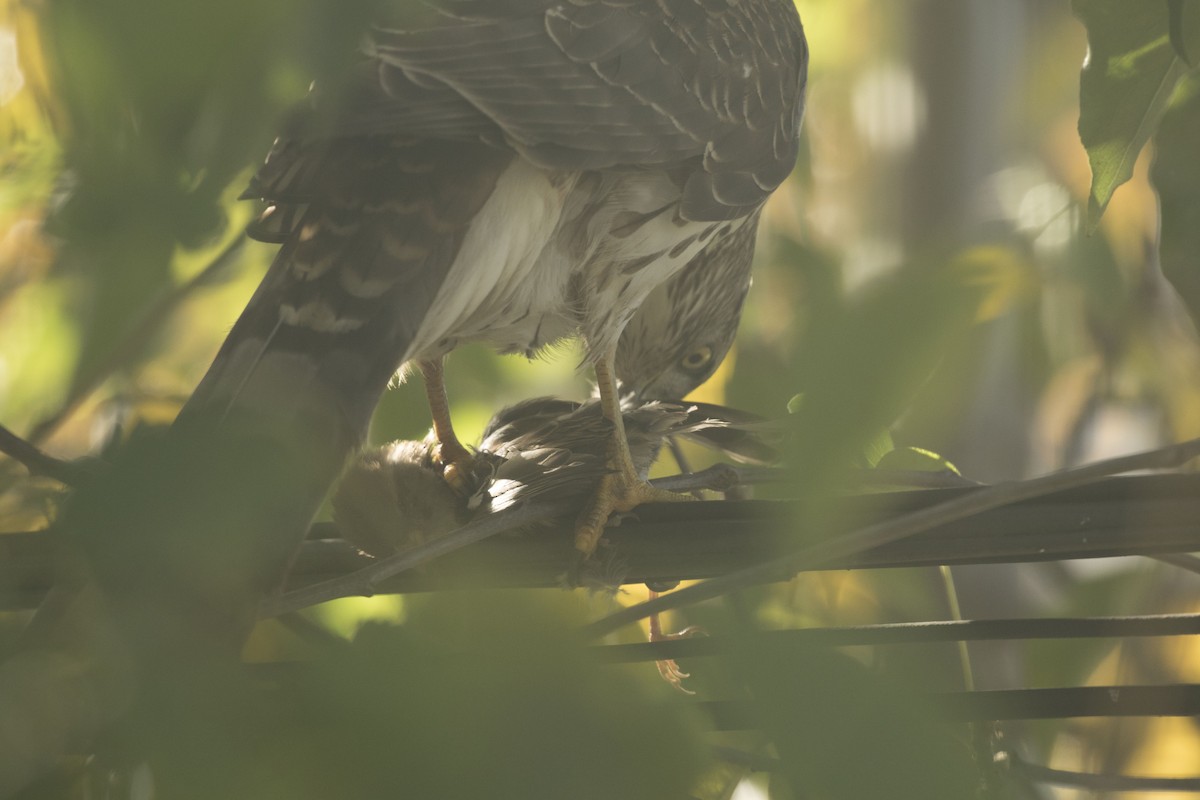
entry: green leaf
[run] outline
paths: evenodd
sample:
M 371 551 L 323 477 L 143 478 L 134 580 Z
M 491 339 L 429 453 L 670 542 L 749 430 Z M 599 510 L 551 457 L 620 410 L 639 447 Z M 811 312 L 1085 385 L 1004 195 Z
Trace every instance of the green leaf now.
M 1189 71 L 1186 63 L 1180 59 L 1172 42 L 1169 5 L 1162 3 L 1131 3 L 1126 0 L 1073 0 L 1072 8 L 1087 28 L 1090 48 L 1081 76 L 1079 135 L 1088 153 L 1093 176 L 1088 212 L 1089 226 L 1094 231 L 1115 189 L 1130 178 L 1138 156 L 1155 131 L 1179 80 Z M 1181 20 L 1178 37 L 1189 52 L 1200 46 L 1200 34 L 1193 25 L 1186 32 Z
M 911 265 L 861 291 L 849 302 L 821 309 L 821 318 L 815 319 L 796 353 L 794 381 L 804 389 L 804 404 L 791 416 L 797 444 L 791 463 L 808 498 L 815 498 L 844 478 L 844 470 L 871 452 L 880 453 L 879 432 L 890 429 L 936 368 L 946 351 L 955 346 L 974 323 L 989 287 L 980 285 L 956 260 L 944 265 Z
M 733 662 L 749 688 L 756 725 L 773 737 L 782 770 L 771 776 L 770 798 L 781 800 L 815 797 L 842 800 L 885 798 L 892 800 L 959 800 L 976 796 L 978 776 L 967 748 L 956 737 L 956 732 L 938 718 L 938 711 L 901 678 L 873 672 L 844 653 L 819 647 L 766 644 L 761 637 L 746 637 Z
M 896 448 L 889 430 L 883 429 L 878 435 L 867 443 L 863 453 L 863 459 L 868 467 L 873 468 L 879 465 L 882 460 Z
M 1186 305 L 1193 321 L 1200 321 L 1200 271 L 1196 267 L 1196 253 L 1200 252 L 1200 159 L 1196 159 L 1197 143 L 1200 139 L 1200 78 L 1187 80 L 1190 97 L 1184 102 L 1176 101 L 1163 119 L 1155 138 L 1155 157 L 1150 176 L 1159 197 L 1161 218 L 1160 258 L 1162 271 Z
M 909 446 L 905 446 L 893 449 L 887 453 L 875 464 L 876 468 L 906 471 L 937 472 L 949 471 L 957 475 L 962 474 L 951 461 L 934 452 L 923 448 Z

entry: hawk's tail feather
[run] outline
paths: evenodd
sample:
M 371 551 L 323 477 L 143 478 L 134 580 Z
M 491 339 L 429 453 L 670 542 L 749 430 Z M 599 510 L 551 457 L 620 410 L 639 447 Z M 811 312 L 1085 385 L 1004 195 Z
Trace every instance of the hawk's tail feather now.
M 273 588 L 333 482 L 364 438 L 375 406 L 410 349 L 459 250 L 471 220 L 491 194 L 508 157 L 475 145 L 459 149 L 392 138 L 375 137 L 322 144 L 315 148 L 283 146 L 257 185 L 280 216 L 272 232 L 283 242 L 276 258 L 176 422 L 177 442 L 201 441 L 208 450 L 229 454 L 229 470 L 243 469 L 247 449 L 280 466 L 276 475 L 244 475 L 243 483 L 263 489 L 252 494 L 236 525 L 261 568 L 252 590 L 260 594 Z

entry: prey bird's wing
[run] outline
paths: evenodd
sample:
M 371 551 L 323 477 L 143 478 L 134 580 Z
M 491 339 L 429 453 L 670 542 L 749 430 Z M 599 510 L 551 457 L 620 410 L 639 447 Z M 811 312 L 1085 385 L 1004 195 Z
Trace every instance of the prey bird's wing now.
M 786 426 L 783 422 L 767 419 L 756 414 L 722 405 L 706 403 L 690 403 L 686 422 L 676 434 L 712 449 L 718 450 L 736 461 L 763 466 L 778 465 L 782 460 L 781 444 L 785 436 Z

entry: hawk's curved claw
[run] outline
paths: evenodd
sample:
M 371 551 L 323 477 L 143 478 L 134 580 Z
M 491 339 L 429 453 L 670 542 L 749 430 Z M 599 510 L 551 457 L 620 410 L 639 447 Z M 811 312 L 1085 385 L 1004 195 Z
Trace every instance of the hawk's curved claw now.
M 683 679 L 690 678 L 691 674 L 683 671 L 674 659 L 658 660 L 656 665 L 661 677 L 675 688 L 686 694 L 695 695 L 696 693 L 683 685 Z M 708 636 L 707 631 L 700 626 L 689 626 L 680 631 L 673 633 L 662 633 L 659 621 L 658 615 L 652 615 L 650 624 L 651 629 L 649 638 L 651 642 L 672 640 L 691 637 L 697 635 Z
M 579 517 L 575 531 L 575 546 L 583 561 L 593 554 L 613 513 L 626 513 L 645 503 L 654 502 L 679 502 L 695 500 L 691 495 L 681 494 L 657 488 L 645 481 L 619 470 L 604 476 L 594 495 Z
M 626 433 L 615 371 L 616 347 L 603 355 L 594 365 L 602 413 L 613 426 L 609 441 L 607 464 L 611 471 L 603 477 L 592 498 L 578 518 L 575 531 L 575 547 L 584 560 L 593 554 L 611 515 L 615 512 L 627 512 L 646 502 L 672 502 L 692 500 L 691 495 L 683 495 L 657 488 L 640 476 L 632 458 Z
M 487 490 L 494 478 L 497 465 L 494 459 L 482 453 L 473 453 L 460 446 L 454 456 L 446 457 L 447 448 L 443 445 L 439 449 L 436 459 L 442 466 L 442 477 L 455 493 L 467 499 L 467 508 L 474 511 L 487 496 Z
M 661 660 L 656 663 L 660 676 L 667 682 L 683 693 L 694 696 L 696 692 L 683 686 L 683 680 L 687 678 L 691 677 L 690 673 L 683 672 L 679 667 L 676 661 L 672 660 Z

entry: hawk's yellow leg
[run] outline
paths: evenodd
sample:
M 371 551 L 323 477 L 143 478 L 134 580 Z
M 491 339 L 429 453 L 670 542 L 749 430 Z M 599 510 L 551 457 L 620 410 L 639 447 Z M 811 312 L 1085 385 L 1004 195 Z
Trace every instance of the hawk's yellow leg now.
M 633 463 L 625 432 L 614 368 L 615 354 L 614 350 L 607 353 L 596 363 L 595 368 L 603 415 L 612 423 L 613 429 L 608 446 L 608 466 L 612 471 L 603 478 L 598 488 L 578 519 L 575 532 L 575 546 L 582 560 L 594 554 L 610 515 L 615 512 L 626 512 L 644 503 L 685 501 L 692 500 L 691 496 L 655 488 L 639 476 Z
M 444 358 L 418 361 L 424 381 L 432 418 L 434 433 L 439 443 L 437 459 L 442 465 L 444 478 L 451 487 L 461 494 L 469 495 L 475 491 L 476 457 L 458 439 L 453 428 L 444 381 Z

